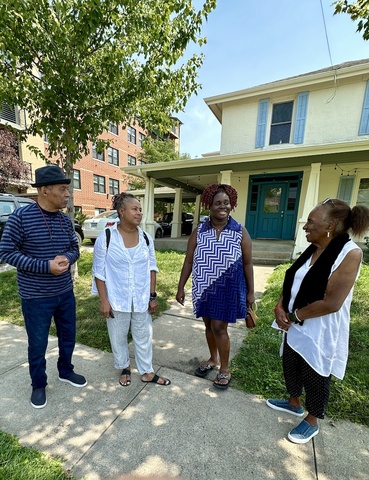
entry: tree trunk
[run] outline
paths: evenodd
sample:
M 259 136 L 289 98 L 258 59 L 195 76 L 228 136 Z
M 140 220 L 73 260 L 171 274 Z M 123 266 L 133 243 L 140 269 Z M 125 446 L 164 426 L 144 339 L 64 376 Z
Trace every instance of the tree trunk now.
M 70 189 L 70 195 L 68 204 L 67 209 L 67 214 L 70 218 L 73 226 L 74 224 L 74 197 L 73 174 L 73 164 L 67 151 L 65 158 L 65 162 L 64 167 L 66 174 L 67 178 L 71 178 Z M 71 267 L 71 274 L 73 283 L 75 283 L 78 278 L 78 264 L 76 261 Z

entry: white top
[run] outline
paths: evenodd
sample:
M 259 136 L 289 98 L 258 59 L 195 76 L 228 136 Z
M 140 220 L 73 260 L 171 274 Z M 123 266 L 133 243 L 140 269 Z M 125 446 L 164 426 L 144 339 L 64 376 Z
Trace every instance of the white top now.
M 302 326 L 293 323 L 288 330 L 287 337 L 287 341 L 290 347 L 301 355 L 310 366 L 319 374 L 326 377 L 332 374 L 339 379 L 343 379 L 346 369 L 348 353 L 350 314 L 350 308 L 353 292 L 353 286 L 352 288 L 338 311 L 322 316 L 311 318 L 307 318 Z M 302 281 L 310 267 L 310 258 L 296 273 L 291 292 L 291 296 L 289 304 L 289 311 L 292 311 L 292 307 L 299 289 Z M 335 261 L 332 267 L 330 275 L 339 267 L 349 251 L 360 248 L 350 239 L 345 245 Z M 360 266 L 356 278 L 358 278 L 360 271 Z
M 106 245 L 106 234 L 103 230 L 96 240 L 94 248 L 94 257 L 92 271 L 93 277 L 92 294 L 98 294 L 97 288 L 95 282 L 95 277 L 105 282 L 109 302 L 113 310 L 123 312 L 145 312 L 148 308 L 150 293 L 150 271 L 159 271 L 157 267 L 153 240 L 151 236 L 146 233 L 150 245 L 147 245 L 142 230 L 138 226 L 139 238 L 139 242 L 136 248 L 132 249 L 127 249 L 124 244 L 123 239 L 117 228 L 117 224 L 111 227 L 111 236 L 109 246 L 107 252 Z M 134 254 L 131 257 L 130 251 Z

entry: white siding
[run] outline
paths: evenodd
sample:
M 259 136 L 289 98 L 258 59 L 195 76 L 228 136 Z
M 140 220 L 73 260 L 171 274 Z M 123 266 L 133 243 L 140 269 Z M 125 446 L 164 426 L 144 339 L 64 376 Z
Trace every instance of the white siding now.
M 354 83 L 339 84 L 335 89 L 332 79 L 332 87 L 309 92 L 304 140 L 302 144 L 292 144 L 293 130 L 295 118 L 295 110 L 298 92 L 288 95 L 269 94 L 270 102 L 268 117 L 265 151 L 283 148 L 298 148 L 302 146 L 325 144 L 365 139 L 365 135 L 358 135 L 366 84 L 365 79 Z M 256 133 L 259 97 L 251 100 L 242 100 L 238 103 L 223 104 L 222 130 L 221 141 L 221 155 L 261 151 L 255 148 L 255 137 Z M 278 103 L 290 100 L 295 101 L 291 133 L 291 140 L 290 144 L 274 145 L 269 146 L 271 112 L 273 103 Z

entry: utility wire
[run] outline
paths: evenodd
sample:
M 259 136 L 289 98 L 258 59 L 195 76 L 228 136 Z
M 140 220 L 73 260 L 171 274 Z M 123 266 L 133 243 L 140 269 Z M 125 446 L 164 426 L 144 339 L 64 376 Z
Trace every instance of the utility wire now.
M 331 53 L 329 41 L 326 24 L 324 13 L 323 5 L 322 4 L 322 0 L 320 0 L 321 9 L 323 21 L 325 33 L 327 46 L 330 60 L 331 64 L 332 67 L 333 65 Z
M 326 24 L 322 0 L 320 0 L 320 4 L 321 8 L 322 16 L 324 27 L 326 39 L 327 46 L 331 65 L 333 68 L 333 65 L 330 47 L 329 39 Z M 334 90 L 333 94 L 329 97 L 326 103 L 330 103 L 332 101 L 336 94 L 337 88 L 337 80 L 336 69 L 334 72 Z

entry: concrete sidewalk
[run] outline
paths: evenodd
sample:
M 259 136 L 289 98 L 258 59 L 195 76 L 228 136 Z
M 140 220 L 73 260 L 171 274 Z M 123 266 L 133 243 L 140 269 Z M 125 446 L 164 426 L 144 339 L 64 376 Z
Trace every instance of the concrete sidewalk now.
M 113 367 L 112 354 L 81 345 L 76 346 L 74 361 L 76 371 L 85 374 L 89 383 L 85 388 L 78 389 L 59 381 L 56 368 L 57 338 L 50 337 L 48 352 L 48 404 L 44 409 L 36 410 L 28 404 L 31 391 L 28 371 L 26 334 L 23 328 L 0 322 L 0 429 L 18 436 L 22 443 L 63 459 L 65 468 L 71 470 L 77 479 L 102 480 L 125 474 L 150 478 L 155 475 L 192 480 L 290 480 L 354 480 L 369 479 L 369 429 L 343 421 L 333 422 L 328 419 L 320 423 L 320 434 L 306 445 L 294 445 L 286 439 L 287 432 L 301 419 L 269 409 L 262 398 L 245 394 L 230 387 L 227 391 L 220 391 L 211 385 L 215 372 L 207 380 L 192 376 L 199 360 L 207 358 L 202 322 L 193 318 L 189 299 L 184 308 L 174 303 L 168 311 L 154 322 L 154 359 L 156 371 L 172 380 L 170 387 L 142 383 L 137 371 L 133 370 L 131 387 L 123 388 L 118 383 L 119 373 Z M 230 328 L 232 355 L 237 351 L 247 331 L 242 322 Z M 255 267 L 256 288 L 259 297 L 273 267 Z

